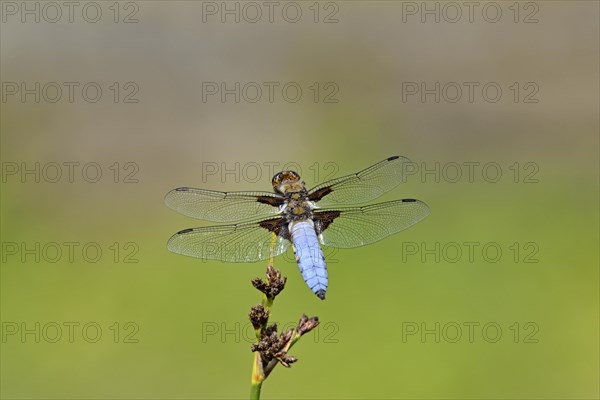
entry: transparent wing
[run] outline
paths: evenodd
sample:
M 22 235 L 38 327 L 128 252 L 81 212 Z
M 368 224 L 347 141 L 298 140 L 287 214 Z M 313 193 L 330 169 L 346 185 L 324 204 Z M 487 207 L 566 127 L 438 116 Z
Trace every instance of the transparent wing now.
M 290 243 L 286 224 L 282 218 L 274 218 L 265 220 L 249 222 L 231 225 L 202 227 L 182 230 L 171 237 L 168 242 L 167 247 L 171 252 L 203 259 L 213 259 L 228 262 L 253 262 L 268 259 L 272 251 L 273 256 L 279 255 L 286 251 Z
M 430 212 L 429 207 L 422 201 L 411 199 L 403 199 L 360 207 L 348 208 L 315 210 L 314 219 L 316 230 L 322 245 L 339 248 L 349 248 L 361 246 L 376 242 L 398 232 L 408 228 L 425 218 Z
M 358 173 L 331 180 L 317 186 L 309 191 L 309 199 L 313 201 L 319 201 L 318 206 L 339 205 L 347 205 L 364 203 L 377 198 L 395 187 L 402 182 L 406 174 L 408 165 L 412 165 L 411 161 L 405 157 L 397 156 L 393 156 L 382 161 Z
M 169 191 L 165 197 L 165 204 L 170 208 L 184 215 L 198 219 L 215 222 L 229 222 L 252 219 L 262 216 L 273 215 L 279 213 L 279 207 L 283 202 L 283 198 L 271 192 L 223 192 L 183 187 Z

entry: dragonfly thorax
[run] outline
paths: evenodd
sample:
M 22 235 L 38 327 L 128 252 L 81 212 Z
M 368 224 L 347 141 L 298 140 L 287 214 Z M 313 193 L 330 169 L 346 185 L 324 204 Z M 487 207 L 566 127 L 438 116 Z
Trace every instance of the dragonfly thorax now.
M 298 192 L 288 193 L 285 194 L 286 202 L 282 208 L 281 214 L 288 222 L 302 220 L 312 219 L 314 206 L 313 203 L 308 200 L 306 190 Z

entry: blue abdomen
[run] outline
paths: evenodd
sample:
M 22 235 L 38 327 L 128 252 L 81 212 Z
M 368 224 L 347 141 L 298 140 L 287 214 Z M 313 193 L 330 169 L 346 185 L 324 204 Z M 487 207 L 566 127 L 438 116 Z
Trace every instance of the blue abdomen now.
M 301 273 L 305 281 L 310 288 L 320 299 L 324 299 L 328 284 L 328 277 L 326 263 L 315 231 L 314 224 L 311 220 L 306 220 L 302 221 L 297 221 L 290 223 L 289 228 L 297 262 Z

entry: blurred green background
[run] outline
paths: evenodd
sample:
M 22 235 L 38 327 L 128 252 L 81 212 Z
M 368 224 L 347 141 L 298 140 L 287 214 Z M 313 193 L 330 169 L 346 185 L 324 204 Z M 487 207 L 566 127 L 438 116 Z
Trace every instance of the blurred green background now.
M 464 3 L 460 20 L 444 3 L 370 2 L 362 1 L 277 3 L 271 23 L 263 4 L 261 20 L 251 22 L 255 12 L 239 2 L 240 23 L 231 14 L 221 23 L 222 3 L 142 1 L 98 3 L 103 15 L 93 24 L 94 10 L 79 2 L 70 21 L 66 7 L 60 20 L 46 3 L 26 2 L 40 17 L 22 15 L 23 2 L 2 2 L 1 49 L 2 264 L 1 271 L 1 396 L 8 399 L 245 398 L 249 392 L 252 356 L 247 311 L 260 300 L 249 280 L 264 273 L 265 264 L 227 264 L 188 258 L 167 252 L 166 241 L 175 231 L 205 224 L 167 210 L 162 201 L 165 192 L 180 185 L 223 190 L 270 190 L 269 163 L 298 163 L 309 187 L 329 177 L 350 174 L 396 153 L 411 158 L 420 170 L 382 200 L 411 197 L 428 202 L 433 214 L 413 228 L 368 247 L 327 253 L 331 287 L 323 303 L 309 291 L 290 256 L 277 258 L 275 264 L 289 278 L 285 292 L 276 300 L 272 319 L 288 326 L 303 314 L 318 315 L 322 326 L 297 344 L 291 353 L 301 359 L 289 371 L 279 366 L 263 385 L 263 398 L 599 398 L 598 154 L 598 2 L 496 2 L 502 13 L 497 22 L 489 22 L 495 11 L 478 2 L 471 23 Z M 272 103 L 264 96 L 257 102 L 210 96 L 203 102 L 203 82 L 280 83 Z M 479 82 L 472 102 L 464 95 L 453 103 L 454 92 L 441 93 L 441 99 L 406 95 L 407 82 L 421 84 Z M 21 84 L 77 82 L 72 103 L 64 96 L 53 104 L 52 84 L 36 103 L 33 95 L 10 94 Z M 304 91 L 299 102 L 285 101 L 280 89 L 287 82 L 296 82 Z M 81 87 L 91 81 L 103 88 L 102 96 L 95 104 L 82 98 Z M 93 162 L 101 166 L 102 176 L 94 184 L 83 179 L 80 166 Z M 501 98 L 494 103 L 483 98 L 480 88 L 491 81 L 503 89 Z M 487 162 L 499 167 L 503 175 L 494 183 L 480 168 Z M 291 17 L 296 7 L 302 10 L 300 21 L 291 24 L 281 15 L 285 6 Z M 37 164 L 45 171 L 38 180 L 20 172 Z M 63 165 L 63 177 L 53 184 L 53 162 Z M 480 162 L 470 182 L 465 163 Z M 78 162 L 72 183 L 67 176 L 69 162 Z M 440 12 L 440 22 L 424 12 L 424 5 Z M 462 166 L 462 177 L 453 183 L 454 162 Z M 238 162 L 240 173 L 221 176 L 222 167 L 233 169 Z M 420 171 L 440 165 L 441 178 Z M 467 253 L 469 241 L 478 243 L 471 260 Z M 65 243 L 76 242 L 71 261 Z M 219 174 L 206 175 L 206 168 L 217 165 Z M 97 246 L 103 251 L 98 261 L 91 263 Z M 254 180 L 253 163 L 264 166 Z M 334 87 L 336 102 L 324 102 Z M 496 247 L 503 254 L 494 262 Z M 456 243 L 464 253 L 455 256 Z

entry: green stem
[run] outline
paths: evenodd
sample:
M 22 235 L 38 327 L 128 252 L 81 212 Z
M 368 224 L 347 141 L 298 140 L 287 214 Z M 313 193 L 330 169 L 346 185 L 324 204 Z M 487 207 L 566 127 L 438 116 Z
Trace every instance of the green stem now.
M 262 361 L 261 357 L 259 352 L 254 352 L 252 372 L 251 385 L 250 400 L 256 400 L 260 399 L 260 395 L 262 384 L 265 378 Z
M 262 385 L 262 382 L 259 383 L 251 385 L 250 399 L 253 400 L 259 400 L 260 398 L 261 389 Z
M 269 309 L 272 307 L 273 303 L 273 299 L 269 299 L 266 295 L 263 294 L 261 302 L 263 306 L 267 309 Z

